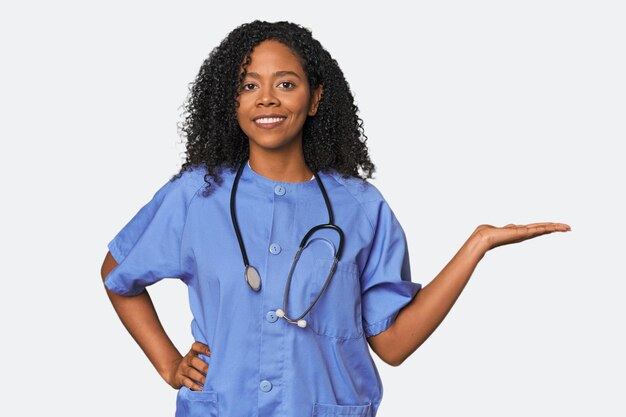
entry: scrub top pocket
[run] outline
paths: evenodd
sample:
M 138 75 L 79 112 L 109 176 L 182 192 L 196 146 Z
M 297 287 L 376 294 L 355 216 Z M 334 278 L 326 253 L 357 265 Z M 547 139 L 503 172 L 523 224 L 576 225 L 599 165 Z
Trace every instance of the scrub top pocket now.
M 325 291 L 306 317 L 307 325 L 316 334 L 333 338 L 348 339 L 362 337 L 363 333 L 361 310 L 361 294 L 356 263 L 348 261 L 339 261 L 335 271 Z M 333 259 L 327 258 L 315 258 L 309 277 L 310 286 L 309 295 L 309 304 L 313 302 L 322 288 L 333 263 Z
M 176 412 L 175 417 L 219 417 L 218 409 L 217 392 L 215 391 L 194 391 L 184 386 L 179 389 L 176 402 Z
M 371 402 L 364 405 L 342 405 L 324 404 L 315 402 L 312 415 L 314 417 L 336 417 L 340 416 L 361 417 L 372 417 L 372 406 Z

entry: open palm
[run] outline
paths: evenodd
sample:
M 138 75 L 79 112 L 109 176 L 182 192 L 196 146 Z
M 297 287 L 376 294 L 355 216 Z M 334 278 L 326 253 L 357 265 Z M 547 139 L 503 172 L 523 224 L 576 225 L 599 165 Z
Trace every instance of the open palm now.
M 516 243 L 539 236 L 555 232 L 561 232 L 570 231 L 572 227 L 563 223 L 543 222 L 541 223 L 534 223 L 523 225 L 509 224 L 502 227 L 497 227 L 487 224 L 483 224 L 477 227 L 474 233 L 480 236 L 487 247 L 487 250 L 507 244 Z

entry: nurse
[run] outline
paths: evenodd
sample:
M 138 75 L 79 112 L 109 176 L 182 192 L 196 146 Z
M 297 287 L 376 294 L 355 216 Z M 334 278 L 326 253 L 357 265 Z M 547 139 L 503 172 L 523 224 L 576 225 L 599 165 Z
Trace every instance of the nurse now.
M 106 291 L 120 319 L 164 380 L 177 390 L 176 416 L 375 416 L 382 398 L 382 384 L 369 348 L 387 364 L 398 366 L 424 342 L 445 317 L 469 279 L 476 266 L 488 250 L 554 232 L 570 231 L 569 225 L 549 222 L 499 227 L 479 225 L 443 270 L 425 288 L 411 280 L 408 248 L 404 231 L 380 191 L 368 181 L 375 169 L 369 157 L 358 109 L 338 64 L 307 29 L 292 23 L 254 21 L 235 28 L 204 62 L 190 91 L 183 131 L 186 137 L 186 159 L 177 175 L 166 181 L 110 242 L 101 270 Z M 163 330 L 146 288 L 165 278 L 177 278 L 187 285 L 192 316 L 191 330 L 195 341 L 188 352 L 181 354 Z M 303 242 L 307 232 L 321 223 L 338 226 L 317 229 Z

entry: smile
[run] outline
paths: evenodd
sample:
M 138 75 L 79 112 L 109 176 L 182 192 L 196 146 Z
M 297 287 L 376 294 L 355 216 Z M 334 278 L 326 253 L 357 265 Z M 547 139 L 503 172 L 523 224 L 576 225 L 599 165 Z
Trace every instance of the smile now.
M 257 126 L 263 128 L 272 128 L 277 126 L 283 123 L 286 118 L 287 117 L 263 117 L 255 120 L 254 121 Z

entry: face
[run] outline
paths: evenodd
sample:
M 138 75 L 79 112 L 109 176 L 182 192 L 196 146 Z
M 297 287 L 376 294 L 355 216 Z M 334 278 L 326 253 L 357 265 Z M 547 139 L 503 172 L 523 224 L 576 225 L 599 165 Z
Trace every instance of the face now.
M 290 48 L 275 40 L 265 40 L 257 45 L 252 51 L 250 63 L 247 67 L 247 74 L 242 83 L 238 98 L 237 118 L 241 128 L 248 138 L 251 152 L 255 146 L 268 150 L 279 150 L 291 147 L 302 147 L 302 128 L 307 117 L 315 115 L 322 92 L 321 86 L 311 93 L 307 77 L 298 58 Z

